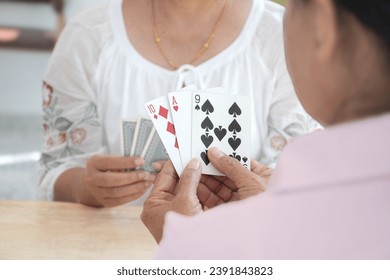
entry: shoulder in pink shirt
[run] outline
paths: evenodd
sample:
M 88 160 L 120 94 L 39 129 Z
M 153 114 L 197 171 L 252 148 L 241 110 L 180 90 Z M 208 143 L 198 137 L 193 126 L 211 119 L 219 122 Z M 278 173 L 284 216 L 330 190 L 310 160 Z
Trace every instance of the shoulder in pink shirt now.
M 168 213 L 162 240 L 156 256 L 159 259 L 390 259 L 390 114 L 379 117 L 341 125 L 297 139 L 285 149 L 270 183 L 267 192 L 246 200 L 218 207 L 195 217 L 186 217 L 173 213 Z

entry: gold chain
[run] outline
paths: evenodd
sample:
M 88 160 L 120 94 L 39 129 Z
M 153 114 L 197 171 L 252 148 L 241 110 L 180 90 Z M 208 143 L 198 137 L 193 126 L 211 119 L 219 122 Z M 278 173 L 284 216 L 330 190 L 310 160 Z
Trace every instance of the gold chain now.
M 199 59 L 204 52 L 209 48 L 220 27 L 221 20 L 225 12 L 226 8 L 227 1 L 225 0 L 223 8 L 219 16 L 211 33 L 207 39 L 203 44 L 202 46 L 189 61 L 188 64 L 192 64 Z M 159 34 L 157 26 L 156 21 L 155 9 L 154 0 L 151 0 L 152 4 L 153 29 L 154 40 L 160 52 L 164 58 L 173 69 L 177 69 L 180 67 L 175 63 L 174 63 L 172 59 L 168 57 L 161 44 L 161 38 Z

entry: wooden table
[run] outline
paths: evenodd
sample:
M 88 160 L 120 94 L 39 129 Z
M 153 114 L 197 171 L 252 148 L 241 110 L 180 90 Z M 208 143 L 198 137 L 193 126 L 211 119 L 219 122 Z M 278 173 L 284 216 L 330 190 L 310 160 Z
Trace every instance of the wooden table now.
M 30 202 L 0 201 L 0 259 L 113 259 L 151 259 L 157 246 L 153 238 L 140 220 L 141 207 L 126 206 L 108 209 L 104 208 L 99 209 L 71 203 L 51 202 Z

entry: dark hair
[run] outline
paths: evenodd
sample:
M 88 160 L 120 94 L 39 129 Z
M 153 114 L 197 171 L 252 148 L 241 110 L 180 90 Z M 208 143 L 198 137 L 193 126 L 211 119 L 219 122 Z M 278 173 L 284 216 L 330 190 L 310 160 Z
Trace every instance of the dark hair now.
M 379 43 L 383 44 L 383 49 L 387 58 L 388 65 L 390 65 L 390 0 L 333 0 L 337 9 L 340 21 L 342 22 L 343 18 L 343 12 L 349 12 L 353 14 L 358 20 L 368 28 L 372 30 L 377 36 Z M 299 0 L 306 3 L 311 1 L 310 0 Z
M 338 8 L 344 9 L 352 13 L 366 26 L 375 32 L 384 42 L 390 51 L 390 0 L 333 0 Z

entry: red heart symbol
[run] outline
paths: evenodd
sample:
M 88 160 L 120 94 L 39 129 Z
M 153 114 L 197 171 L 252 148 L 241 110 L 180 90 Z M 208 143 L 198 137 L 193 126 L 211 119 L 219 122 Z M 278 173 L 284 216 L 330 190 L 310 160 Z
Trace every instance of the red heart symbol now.
M 175 109 L 173 110 L 178 111 L 179 107 L 177 105 L 172 107 Z

